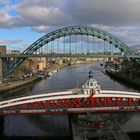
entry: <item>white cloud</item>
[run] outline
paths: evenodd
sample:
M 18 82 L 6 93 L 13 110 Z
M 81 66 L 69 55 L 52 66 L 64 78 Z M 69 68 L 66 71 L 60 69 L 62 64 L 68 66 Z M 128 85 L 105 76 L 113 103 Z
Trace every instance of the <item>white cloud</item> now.
M 17 13 L 19 17 L 18 18 L 18 22 L 16 17 L 10 17 L 15 21 L 13 25 L 14 26 L 18 26 L 16 25 L 25 26 L 59 26 L 79 24 L 99 24 L 109 26 L 118 26 L 135 25 L 140 23 L 140 1 L 138 0 L 119 0 L 115 1 L 109 0 L 78 0 L 46 0 L 36 0 L 32 1 L 26 0 L 22 0 L 21 2 L 13 6 L 11 6 Z
M 12 20 L 13 18 L 12 17 L 8 15 L 8 11 L 4 9 L 0 9 L 0 19 L 1 17 L 0 23 L 0 27 L 7 27 L 11 26 L 11 25 L 13 21 Z
M 34 3 L 24 0 L 23 2 L 15 6 L 15 8 L 17 12 L 24 20 L 29 26 L 33 26 L 34 30 L 36 26 L 36 30 L 37 29 L 44 26 L 44 27 L 47 26 L 53 27 L 54 26 L 62 26 L 71 22 L 71 17 L 63 12 L 61 10 L 59 6 L 60 4 L 63 0 L 54 0 L 50 1 L 42 0 L 42 2 L 38 1 L 40 0 L 35 0 Z
M 128 44 L 129 44 L 129 46 L 135 45 L 136 44 L 140 44 L 140 32 L 133 32 L 135 31 L 131 32 L 133 31 L 127 31 L 127 30 L 122 32 L 120 31 L 119 31 L 113 34 L 115 35 L 122 40 Z
M 0 0 L 0 3 L 5 4 L 9 3 L 9 0 Z
M 0 44 L 18 44 L 23 42 L 24 41 L 20 39 L 10 40 L 0 39 Z
M 40 32 L 47 32 L 49 28 L 49 26 L 39 25 L 41 26 L 33 26 L 33 29 L 36 30 Z

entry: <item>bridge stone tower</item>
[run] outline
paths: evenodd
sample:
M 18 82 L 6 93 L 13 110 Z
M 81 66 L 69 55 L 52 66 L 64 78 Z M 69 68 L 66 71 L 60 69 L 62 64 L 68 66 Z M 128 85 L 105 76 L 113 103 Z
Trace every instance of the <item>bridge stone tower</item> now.
M 0 58 L 0 83 L 2 83 L 3 79 L 3 60 L 4 59 Z M 0 45 L 0 54 L 6 54 L 6 46 L 4 45 Z

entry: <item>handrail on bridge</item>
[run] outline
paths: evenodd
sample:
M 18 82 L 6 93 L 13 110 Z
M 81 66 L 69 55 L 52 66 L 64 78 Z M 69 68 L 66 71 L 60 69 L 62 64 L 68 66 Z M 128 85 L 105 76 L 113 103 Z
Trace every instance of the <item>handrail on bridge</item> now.
M 87 95 L 86 93 L 86 96 L 83 92 L 83 94 L 78 94 L 78 93 L 76 94 L 71 91 L 68 91 L 67 89 L 67 91 L 51 93 L 46 94 L 34 95 L 18 98 L 13 99 L 9 100 L 1 101 L 0 104 L 0 109 L 3 106 L 17 105 L 21 103 L 27 103 L 32 102 L 30 103 L 37 101 L 54 100 L 69 98 L 86 98 L 92 95 Z M 93 96 L 98 98 L 99 97 L 121 97 L 128 98 L 126 97 L 131 98 L 139 98 L 140 100 L 140 93 L 132 92 L 116 91 L 101 90 L 101 94 L 94 94 Z M 116 92 L 115 93 L 115 94 L 112 93 Z M 107 93 L 108 92 L 110 93 Z
M 27 95 L 26 93 L 25 95 L 16 97 L 9 99 L 1 101 L 0 100 L 0 104 L 11 102 L 20 101 L 30 99 L 28 100 L 33 99 L 44 97 L 42 98 L 53 96 L 57 96 L 61 95 L 72 94 L 72 91 L 75 90 L 75 91 L 79 88 L 75 88 L 73 89 L 64 89 L 60 91 L 61 90 L 52 90 L 50 94 L 50 92 L 40 94 L 36 94 L 32 95 L 29 94 L 29 96 L 24 96 Z M 38 92 L 36 93 L 40 93 L 42 92 Z
M 16 101 L 24 99 L 28 99 L 36 97 L 43 97 L 53 95 L 59 94 L 60 95 L 65 93 L 59 93 L 61 92 L 76 91 L 76 90 L 80 91 L 82 89 L 78 88 L 73 88 L 71 89 L 67 89 L 57 90 L 43 91 L 32 92 L 25 94 L 21 96 L 15 96 L 11 98 L 6 98 L 6 101 L 5 99 L 1 99 L 0 102 L 5 102 L 12 101 L 16 100 Z M 132 91 L 121 91 L 107 90 L 101 90 L 101 94 L 110 94 L 114 93 L 112 94 L 117 93 L 118 95 L 118 93 L 122 95 L 126 95 L 127 94 L 132 95 L 136 95 L 140 96 L 140 93 L 139 93 Z M 33 93 L 35 94 L 32 94 Z

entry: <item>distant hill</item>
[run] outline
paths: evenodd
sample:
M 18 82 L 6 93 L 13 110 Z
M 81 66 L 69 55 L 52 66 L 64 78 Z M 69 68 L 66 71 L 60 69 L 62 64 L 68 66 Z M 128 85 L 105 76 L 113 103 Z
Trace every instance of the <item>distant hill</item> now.
M 140 52 L 140 45 L 136 45 L 134 46 L 129 47 L 136 52 Z

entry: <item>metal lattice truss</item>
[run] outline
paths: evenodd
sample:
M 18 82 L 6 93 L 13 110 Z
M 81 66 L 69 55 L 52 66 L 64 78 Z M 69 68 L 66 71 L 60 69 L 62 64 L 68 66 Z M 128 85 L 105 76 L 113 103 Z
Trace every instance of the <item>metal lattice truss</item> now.
M 91 112 L 129 112 L 140 111 L 140 97 L 139 93 L 133 92 L 116 91 L 102 90 L 102 94 L 98 94 L 92 93 L 90 95 L 84 94 L 73 94 L 71 91 L 63 92 L 50 93 L 33 95 L 15 98 L 13 99 L 2 101 L 0 103 L 0 115 L 13 115 L 40 114 L 55 114 L 60 113 L 58 114 L 69 113 L 86 113 L 90 111 Z
M 134 55 L 135 53 L 124 43 L 120 40 L 114 36 L 105 31 L 98 29 L 94 27 L 84 26 L 69 26 L 71 27 L 67 27 L 56 30 L 45 35 L 36 41 L 32 44 L 26 49 L 22 52 L 22 55 L 30 55 L 32 54 L 42 47 L 46 44 L 52 41 L 61 37 L 63 37 L 71 35 L 87 35 L 91 36 L 104 40 L 104 41 L 109 43 L 113 45 L 113 46 L 117 48 L 122 52 L 126 54 Z M 4 77 L 11 75 L 15 68 L 21 64 L 26 58 L 16 58 L 10 63 L 4 73 Z

